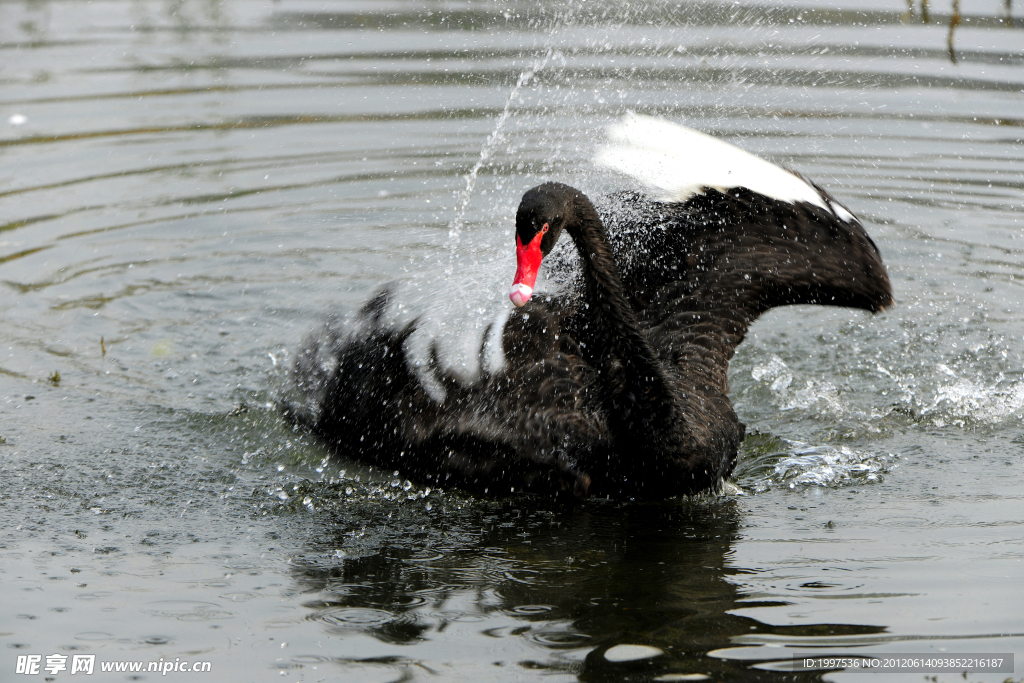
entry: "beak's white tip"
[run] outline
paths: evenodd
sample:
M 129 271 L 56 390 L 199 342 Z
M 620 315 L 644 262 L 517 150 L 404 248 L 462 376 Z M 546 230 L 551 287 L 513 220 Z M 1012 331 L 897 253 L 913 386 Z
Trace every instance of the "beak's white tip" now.
M 533 288 L 524 284 L 516 284 L 512 286 L 510 293 L 510 298 L 512 302 L 516 307 L 520 307 L 526 304 L 532 295 Z

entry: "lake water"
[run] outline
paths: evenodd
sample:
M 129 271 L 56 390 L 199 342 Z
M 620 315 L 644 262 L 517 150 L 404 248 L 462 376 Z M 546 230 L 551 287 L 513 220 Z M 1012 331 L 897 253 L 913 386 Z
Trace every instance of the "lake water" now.
M 1024 679 L 1024 7 L 998 0 L 907 5 L 902 0 L 737 2 L 262 2 L 171 0 L 1 0 L 0 13 L 0 680 L 75 680 L 68 671 L 17 676 L 18 656 L 94 654 L 99 681 L 133 676 L 98 671 L 102 662 L 207 661 L 216 680 L 381 681 L 662 680 L 863 680 L 849 671 L 788 672 L 792 654 L 1017 654 L 1016 672 L 965 674 L 968 681 Z M 863 218 L 889 266 L 898 306 L 880 315 L 808 306 L 774 311 L 756 323 L 731 366 L 732 398 L 750 433 L 735 480 L 743 493 L 650 505 L 474 499 L 333 459 L 317 441 L 290 428 L 272 408 L 296 349 L 325 316 L 352 312 L 383 283 L 396 279 L 443 302 L 443 321 L 471 321 L 508 306 L 514 210 L 524 189 L 553 178 L 595 194 L 629 185 L 589 162 L 604 126 L 630 109 L 687 123 L 800 171 L 825 186 Z M 605 652 L 618 645 L 656 646 L 659 656 L 620 663 Z M 965 680 L 957 672 L 880 674 L 870 680 Z M 135 674 L 141 680 L 201 678 L 203 674 Z M 437 331 L 457 351 L 459 326 Z

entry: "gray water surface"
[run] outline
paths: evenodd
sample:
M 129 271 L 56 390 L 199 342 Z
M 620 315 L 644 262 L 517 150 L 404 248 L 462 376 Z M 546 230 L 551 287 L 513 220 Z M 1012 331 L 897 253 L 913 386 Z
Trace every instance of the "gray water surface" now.
M 209 661 L 216 680 L 386 681 L 673 680 L 700 673 L 717 680 L 862 680 L 853 672 L 785 673 L 792 653 L 1017 653 L 1016 673 L 967 674 L 969 680 L 1024 679 L 1024 143 L 1024 8 L 1000 0 L 906 5 L 902 0 L 612 3 L 100 0 L 0 1 L 0 680 L 33 680 L 14 673 L 19 655 L 96 654 L 97 662 Z M 351 313 L 384 282 L 400 281 L 413 304 L 428 308 L 450 363 L 459 368 L 479 322 L 505 311 L 514 265 L 512 221 L 521 192 L 543 180 L 560 180 L 594 195 L 630 185 L 589 162 L 604 127 L 628 110 L 654 114 L 700 128 L 819 181 L 863 219 L 888 264 L 898 306 L 880 315 L 810 306 L 776 310 L 756 323 L 731 366 L 732 399 L 749 432 L 732 495 L 652 505 L 582 504 L 566 507 L 529 499 L 479 500 L 330 458 L 323 445 L 285 424 L 273 407 L 296 349 L 327 316 Z M 664 654 L 641 662 L 610 663 L 604 651 L 622 644 L 657 646 Z M 142 673 L 132 680 L 200 678 L 212 674 Z M 923 681 L 921 672 L 871 679 Z M 96 671 L 97 681 L 130 677 Z

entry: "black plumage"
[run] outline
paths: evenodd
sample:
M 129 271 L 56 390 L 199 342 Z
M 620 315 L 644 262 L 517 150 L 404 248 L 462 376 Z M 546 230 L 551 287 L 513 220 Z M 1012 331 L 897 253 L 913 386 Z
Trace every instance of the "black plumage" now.
M 505 368 L 464 383 L 437 365 L 432 370 L 444 389 L 444 399 L 434 399 L 410 367 L 404 345 L 416 323 L 399 328 L 384 322 L 390 295 L 385 289 L 361 311 L 358 324 L 331 335 L 311 338 L 294 367 L 295 384 L 305 399 L 288 404 L 286 412 L 321 436 L 341 455 L 404 474 L 417 481 L 493 495 L 523 492 L 656 500 L 716 488 L 731 472 L 745 431 L 728 398 L 727 364 L 754 319 L 772 307 L 793 304 L 825 304 L 879 311 L 893 303 L 889 280 L 877 248 L 858 221 L 846 212 L 829 210 L 836 202 L 819 188 L 822 204 L 775 199 L 744 188 L 703 191 L 680 203 L 659 202 L 630 191 L 604 198 L 598 210 L 580 191 L 552 182 L 527 191 L 517 214 L 517 234 L 525 245 L 547 224 L 540 248 L 547 256 L 564 230 L 574 241 L 581 265 L 561 295 L 536 298 L 514 312 L 501 331 Z

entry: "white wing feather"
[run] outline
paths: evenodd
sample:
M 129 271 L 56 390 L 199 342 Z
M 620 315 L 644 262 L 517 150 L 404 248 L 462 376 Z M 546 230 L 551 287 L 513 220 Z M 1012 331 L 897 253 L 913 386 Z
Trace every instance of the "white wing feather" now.
M 608 127 L 608 143 L 599 150 L 594 158 L 597 164 L 633 177 L 658 195 L 659 200 L 681 202 L 710 188 L 722 191 L 738 187 L 744 187 L 767 196 L 790 202 L 804 201 L 837 213 L 815 188 L 796 175 L 756 156 L 711 136 L 658 118 L 628 113 L 621 122 Z

